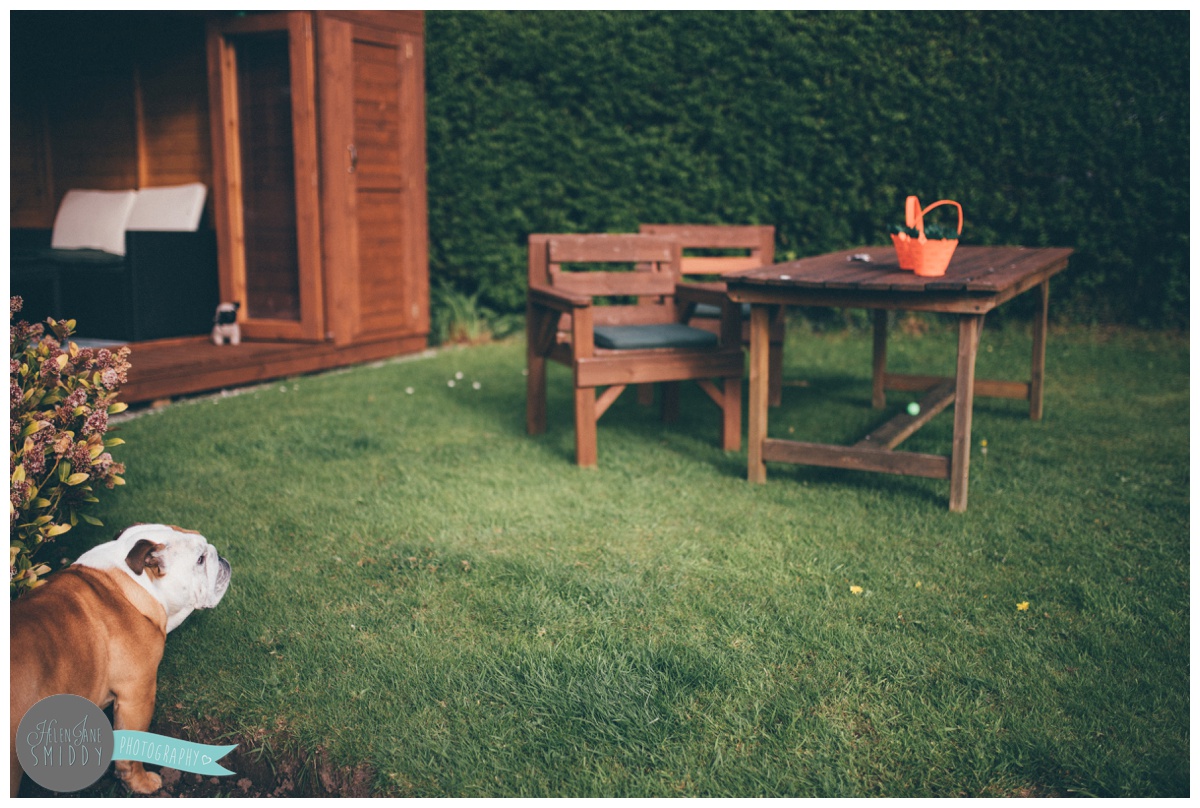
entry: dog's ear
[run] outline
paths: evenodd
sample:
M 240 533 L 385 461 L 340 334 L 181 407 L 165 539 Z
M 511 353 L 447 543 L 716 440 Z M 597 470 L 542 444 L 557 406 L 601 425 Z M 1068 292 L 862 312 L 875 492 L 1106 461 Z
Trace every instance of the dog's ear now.
M 148 568 L 153 575 L 162 576 L 161 558 L 155 554 L 166 547 L 162 544 L 157 544 L 145 539 L 141 539 L 135 544 L 126 557 L 126 563 L 135 574 L 140 575 Z

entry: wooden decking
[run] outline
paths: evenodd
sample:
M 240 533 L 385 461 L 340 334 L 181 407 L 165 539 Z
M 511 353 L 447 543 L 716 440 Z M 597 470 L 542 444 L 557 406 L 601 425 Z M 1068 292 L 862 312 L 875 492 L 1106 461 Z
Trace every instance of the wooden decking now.
M 127 383 L 122 386 L 120 400 L 133 404 L 148 402 L 261 382 L 273 379 L 318 371 L 418 352 L 427 348 L 423 335 L 379 341 L 339 348 L 330 343 L 262 342 L 244 342 L 238 346 L 215 346 L 208 337 L 188 337 L 131 344 L 130 367 Z

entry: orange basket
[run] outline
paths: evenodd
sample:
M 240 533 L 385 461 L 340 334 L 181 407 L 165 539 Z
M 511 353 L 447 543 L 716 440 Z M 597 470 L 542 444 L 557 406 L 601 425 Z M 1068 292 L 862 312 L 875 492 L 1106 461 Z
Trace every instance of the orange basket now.
M 905 203 L 905 223 L 908 228 L 915 228 L 919 234 L 916 239 L 904 233 L 892 235 L 899 265 L 902 269 L 911 270 L 920 276 L 933 277 L 944 275 L 959 241 L 958 239 L 927 239 L 924 230 L 923 216 L 938 206 L 949 204 L 958 208 L 958 233 L 961 234 L 963 223 L 963 212 L 960 204 L 951 200 L 940 200 L 921 210 L 918 197 L 908 196 Z

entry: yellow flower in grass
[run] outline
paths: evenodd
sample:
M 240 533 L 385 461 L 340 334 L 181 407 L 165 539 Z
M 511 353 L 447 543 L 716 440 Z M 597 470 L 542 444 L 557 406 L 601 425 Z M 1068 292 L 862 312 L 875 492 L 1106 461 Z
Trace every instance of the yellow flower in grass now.
M 1016 607 L 1018 611 L 1027 611 L 1029 608 L 1029 602 L 1019 602 Z
M 861 586 L 853 585 L 850 588 L 851 593 L 856 595 L 860 595 L 863 593 L 863 589 Z

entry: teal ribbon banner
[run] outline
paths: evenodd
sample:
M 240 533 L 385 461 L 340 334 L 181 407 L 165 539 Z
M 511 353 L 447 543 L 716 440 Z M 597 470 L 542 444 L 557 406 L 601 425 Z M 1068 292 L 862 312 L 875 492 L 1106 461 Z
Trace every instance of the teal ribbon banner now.
M 164 766 L 182 771 L 215 776 L 230 775 L 234 773 L 215 762 L 237 748 L 237 744 L 225 746 L 206 745 L 146 732 L 115 729 L 113 759 L 135 761 Z

